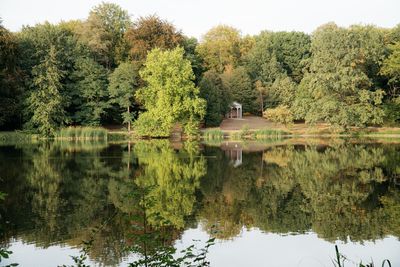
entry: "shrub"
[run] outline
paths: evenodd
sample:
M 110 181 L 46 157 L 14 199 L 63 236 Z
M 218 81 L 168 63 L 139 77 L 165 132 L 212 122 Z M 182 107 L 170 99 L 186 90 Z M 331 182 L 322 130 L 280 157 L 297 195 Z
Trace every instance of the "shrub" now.
M 294 117 L 290 109 L 286 106 L 278 106 L 278 107 L 270 109 L 268 109 L 264 112 L 263 117 L 277 123 L 289 124 L 293 122 L 294 118 Z

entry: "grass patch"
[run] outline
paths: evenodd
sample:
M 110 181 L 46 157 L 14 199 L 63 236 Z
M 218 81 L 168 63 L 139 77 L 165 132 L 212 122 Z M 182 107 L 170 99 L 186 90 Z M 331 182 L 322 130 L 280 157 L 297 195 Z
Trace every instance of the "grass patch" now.
M 224 139 L 224 133 L 219 129 L 210 129 L 203 132 L 203 138 L 207 140 L 219 140 Z
M 63 128 L 56 133 L 55 138 L 55 139 L 62 140 L 107 140 L 108 135 L 108 131 L 106 129 L 99 127 L 65 127 L 67 128 Z

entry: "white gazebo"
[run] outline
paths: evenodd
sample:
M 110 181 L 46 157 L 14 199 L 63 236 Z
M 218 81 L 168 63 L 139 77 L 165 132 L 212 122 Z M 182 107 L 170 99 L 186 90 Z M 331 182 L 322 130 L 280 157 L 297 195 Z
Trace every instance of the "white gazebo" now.
M 229 118 L 242 118 L 242 105 L 239 103 L 235 101 L 231 104 L 230 109 L 231 110 L 227 113 L 226 117 Z

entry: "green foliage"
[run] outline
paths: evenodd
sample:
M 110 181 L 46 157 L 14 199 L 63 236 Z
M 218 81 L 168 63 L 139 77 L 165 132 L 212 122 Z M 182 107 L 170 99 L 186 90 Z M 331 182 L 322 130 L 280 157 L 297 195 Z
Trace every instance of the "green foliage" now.
M 226 90 L 223 86 L 222 81 L 218 73 L 214 71 L 210 70 L 210 71 L 205 72 L 199 84 L 200 92 L 200 96 L 207 101 L 207 111 L 204 119 L 206 127 L 219 126 L 226 113 L 228 112 L 231 101 L 230 91 Z
M 210 262 L 206 258 L 209 248 L 214 245 L 215 237 L 208 240 L 203 248 L 199 249 L 192 245 L 180 251 L 181 256 L 177 257 L 173 255 L 178 251 L 174 248 L 165 248 L 161 250 L 156 251 L 154 254 L 138 260 L 128 265 L 130 267 L 139 267 L 143 266 L 148 267 L 177 267 L 184 266 L 199 267 L 203 267 L 210 266 Z
M 133 61 L 138 61 L 141 63 L 145 61 L 148 52 L 154 48 L 158 48 L 164 50 L 173 49 L 182 44 L 184 39 L 182 33 L 176 29 L 174 25 L 169 22 L 162 19 L 155 15 L 149 15 L 151 16 L 141 17 L 135 21 L 132 27 L 126 32 L 126 39 L 129 45 L 130 49 L 129 53 L 130 57 Z
M 82 125 L 89 125 L 96 126 L 101 124 L 101 119 L 109 105 L 108 102 L 107 79 L 107 70 L 92 59 L 88 58 L 78 58 L 75 63 L 76 70 L 73 74 L 73 79 L 75 80 L 74 87 L 76 97 L 77 111 L 75 115 L 75 120 Z
M 170 131 L 175 123 L 182 123 L 186 135 L 192 135 L 198 129 L 198 125 L 205 115 L 206 102 L 199 97 L 199 90 L 192 81 L 194 77 L 192 69 L 189 61 L 183 57 L 183 48 L 177 48 L 171 51 L 163 51 L 159 49 L 155 49 L 150 52 L 144 65 L 144 69 L 140 73 L 142 78 L 147 84 L 147 86 L 138 90 L 136 96 L 147 111 L 139 115 L 138 119 L 135 123 L 135 130 L 139 135 L 150 136 L 169 136 Z M 159 131 L 153 132 L 158 123 L 160 123 Z
M 220 25 L 211 29 L 202 37 L 202 41 L 197 47 L 197 51 L 204 61 L 204 67 L 208 70 L 212 70 L 218 73 L 222 73 L 227 66 L 236 67 L 241 56 L 240 53 L 240 48 L 241 36 L 239 30 L 229 26 L 224 25 Z
M 256 38 L 255 44 L 248 54 L 245 59 L 248 70 L 254 80 L 260 80 L 265 84 L 273 83 L 275 79 L 282 75 L 286 74 L 299 84 L 303 76 L 303 68 L 310 55 L 310 49 L 311 39 L 307 34 L 300 32 L 274 32 L 262 31 Z
M 293 109 L 297 119 L 302 118 L 311 123 L 323 121 L 344 127 L 355 125 L 355 126 L 378 125 L 382 123 L 384 114 L 381 106 L 384 92 L 374 86 L 373 81 L 369 76 L 376 71 L 378 65 L 383 56 L 384 50 L 381 44 L 383 36 L 377 29 L 367 26 L 363 27 L 359 26 L 348 29 L 341 28 L 333 24 L 326 24 L 313 33 L 312 54 L 310 66 L 310 72 L 306 74 L 300 84 Z
M 90 12 L 89 16 L 77 30 L 79 40 L 89 47 L 98 62 L 109 69 L 113 69 L 122 61 L 126 60 L 127 54 L 127 45 L 125 42 L 124 36 L 128 28 L 131 24 L 130 17 L 127 11 L 122 9 L 121 7 L 116 4 L 103 2 L 93 8 Z
M 385 122 L 390 125 L 395 125 L 399 123 L 400 121 L 400 97 L 397 98 L 390 101 L 388 101 L 383 105 L 385 116 Z
M 393 97 L 397 97 L 399 93 L 397 91 L 400 85 L 400 41 L 397 42 L 391 45 L 389 45 L 389 49 L 391 53 L 383 62 L 380 72 L 383 75 L 387 76 L 389 80 L 388 82 L 389 84 L 392 88 L 393 92 L 391 92 L 391 96 Z
M 197 86 L 199 82 L 204 71 L 203 64 L 203 60 L 202 58 L 197 51 L 198 42 L 196 38 L 192 37 L 191 38 L 187 37 L 184 37 L 182 45 L 185 51 L 185 58 L 189 60 L 191 63 L 192 68 L 195 76 L 195 83 Z
M 244 67 L 239 67 L 235 69 L 228 69 L 221 75 L 224 89 L 226 91 L 231 95 L 231 99 L 242 104 L 243 109 L 243 113 L 247 112 L 255 114 L 258 110 L 258 106 L 256 102 L 257 96 L 257 92 L 253 86 L 252 82 L 249 75 Z
M 290 109 L 286 106 L 280 105 L 279 107 L 267 109 L 263 114 L 263 118 L 264 117 L 267 119 L 277 123 L 288 124 L 293 123 L 294 117 Z
M 124 62 L 119 65 L 109 77 L 109 84 L 108 88 L 110 97 L 110 102 L 115 103 L 119 106 L 120 110 L 124 110 L 121 114 L 123 119 L 123 123 L 128 123 L 128 131 L 130 131 L 130 126 L 133 120 L 133 116 L 130 109 L 134 102 L 135 93 L 139 85 L 139 75 L 137 66 L 129 62 Z
M 64 75 L 63 71 L 59 69 L 59 62 L 57 58 L 57 52 L 55 47 L 51 46 L 49 53 L 42 63 L 34 67 L 32 71 L 33 77 L 32 91 L 26 101 L 28 114 L 32 114 L 27 124 L 28 129 L 37 129 L 39 133 L 45 136 L 50 137 L 54 136 L 56 129 L 68 121 L 65 112 L 65 99 L 61 93 L 63 85 L 61 81 Z

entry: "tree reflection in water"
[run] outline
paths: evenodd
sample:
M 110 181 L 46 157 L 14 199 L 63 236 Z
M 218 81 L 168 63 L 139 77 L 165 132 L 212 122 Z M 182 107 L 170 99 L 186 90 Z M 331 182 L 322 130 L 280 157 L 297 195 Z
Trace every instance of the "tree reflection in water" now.
M 165 140 L 139 141 L 134 144 L 116 144 L 81 142 L 59 142 L 0 147 L 1 189 L 9 195 L 2 204 L 2 225 L 1 242 L 5 247 L 14 238 L 45 248 L 55 244 L 67 244 L 71 246 L 80 246 L 82 240 L 93 240 L 88 252 L 89 258 L 104 265 L 116 266 L 134 250 L 141 260 L 173 255 L 173 246 L 184 230 L 194 226 L 199 222 L 212 235 L 220 239 L 231 239 L 238 235 L 244 227 L 250 228 L 255 227 L 267 232 L 286 234 L 313 231 L 326 240 L 362 241 L 379 239 L 389 235 L 400 237 L 400 145 L 354 144 L 347 142 L 339 142 L 328 145 L 271 145 L 258 149 L 224 148 L 203 146 L 196 143 L 172 144 Z

